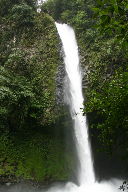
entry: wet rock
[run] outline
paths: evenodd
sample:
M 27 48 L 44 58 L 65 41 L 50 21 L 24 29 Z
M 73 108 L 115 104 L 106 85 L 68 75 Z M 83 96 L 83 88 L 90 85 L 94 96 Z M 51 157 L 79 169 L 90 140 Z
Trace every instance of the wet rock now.
M 7 184 L 6 182 L 6 186 L 10 186 L 12 184 L 8 182 Z

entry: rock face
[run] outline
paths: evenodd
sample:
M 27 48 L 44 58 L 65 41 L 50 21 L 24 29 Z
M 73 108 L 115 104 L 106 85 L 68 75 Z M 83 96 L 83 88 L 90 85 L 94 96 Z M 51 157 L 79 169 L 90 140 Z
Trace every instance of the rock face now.
M 63 57 L 63 51 L 62 49 L 60 53 L 61 61 L 61 62 L 59 66 L 58 65 L 58 70 L 56 78 L 56 99 L 57 105 L 64 105 L 64 86 L 65 72 L 65 68 L 62 57 Z

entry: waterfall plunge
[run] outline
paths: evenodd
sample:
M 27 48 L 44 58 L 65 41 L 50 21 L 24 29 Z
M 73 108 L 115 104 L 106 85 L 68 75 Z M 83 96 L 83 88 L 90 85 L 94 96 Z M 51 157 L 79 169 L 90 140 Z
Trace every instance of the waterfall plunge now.
M 95 182 L 95 175 L 94 173 L 90 147 L 88 137 L 88 129 L 86 121 L 86 117 L 84 117 L 82 113 L 83 105 L 83 101 L 84 101 L 82 93 L 82 77 L 80 68 L 79 59 L 78 48 L 75 36 L 75 34 L 72 28 L 66 24 L 60 24 L 56 23 L 56 26 L 60 37 L 62 42 L 64 53 L 64 60 L 67 77 L 65 84 L 65 102 L 69 105 L 70 109 L 70 111 L 74 124 L 74 128 L 76 140 L 76 145 L 78 156 L 80 163 L 79 171 L 78 174 L 78 178 L 80 185 L 79 187 L 75 185 L 72 183 L 67 183 L 65 187 L 62 188 L 58 186 L 47 191 L 50 192 L 114 192 L 121 191 L 117 188 L 119 188 L 121 181 L 117 180 L 113 180 L 106 182 L 99 183 Z
M 84 99 L 83 100 L 82 89 L 82 83 L 81 72 L 79 64 L 79 59 L 78 48 L 75 36 L 73 29 L 69 26 L 65 24 L 56 24 L 57 29 L 59 34 L 62 41 L 65 56 L 64 57 L 65 68 L 66 70 L 67 75 L 67 79 L 65 87 L 66 87 L 65 92 L 65 102 L 69 105 L 72 118 L 74 123 L 74 127 L 77 151 L 80 164 L 78 176 L 78 178 L 80 185 L 81 185 L 85 183 L 94 183 L 95 179 L 94 174 L 92 161 L 89 143 L 88 140 L 88 132 L 87 128 L 86 117 L 84 117 L 82 112 Z

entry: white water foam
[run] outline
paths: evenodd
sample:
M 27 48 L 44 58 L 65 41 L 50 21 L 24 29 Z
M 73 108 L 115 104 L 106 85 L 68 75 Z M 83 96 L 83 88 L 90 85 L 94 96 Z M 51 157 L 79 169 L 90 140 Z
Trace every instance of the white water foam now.
M 62 186 L 57 186 L 53 187 L 46 192 L 121 192 L 119 188 L 120 184 L 121 186 L 121 181 L 116 179 L 113 179 L 113 180 L 106 182 L 98 183 L 96 182 L 91 185 L 90 184 L 86 184 L 78 186 L 76 186 L 76 185 L 72 183 L 68 183 L 64 186 L 60 187 Z

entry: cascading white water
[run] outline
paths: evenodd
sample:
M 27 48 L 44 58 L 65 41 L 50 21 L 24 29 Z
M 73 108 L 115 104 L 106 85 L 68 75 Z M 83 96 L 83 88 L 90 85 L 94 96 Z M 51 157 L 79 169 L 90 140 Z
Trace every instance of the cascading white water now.
M 84 117 L 82 113 L 84 98 L 83 100 L 82 89 L 82 76 L 80 68 L 79 57 L 78 48 L 76 40 L 74 31 L 71 27 L 66 24 L 60 24 L 56 23 L 56 26 L 60 37 L 62 42 L 64 54 L 64 59 L 65 67 L 67 75 L 65 83 L 65 101 L 69 106 L 71 114 L 74 124 L 75 137 L 76 141 L 76 145 L 78 156 L 80 163 L 79 171 L 78 174 L 78 178 L 80 185 L 79 187 L 72 183 L 68 183 L 64 186 L 66 187 L 56 186 L 47 191 L 50 192 L 103 192 L 115 192 L 119 191 L 118 187 L 120 182 L 119 180 L 113 180 L 106 182 L 99 183 L 95 181 L 95 174 L 93 168 L 93 164 L 91 156 L 91 152 L 89 143 L 88 134 L 88 128 L 85 115 Z
M 66 86 L 65 93 L 65 99 L 66 103 L 70 106 L 70 110 L 72 118 L 74 122 L 74 128 L 75 132 L 76 144 L 78 156 L 80 163 L 78 178 L 80 184 L 89 183 L 94 183 L 95 179 L 93 168 L 93 166 L 90 149 L 88 138 L 88 133 L 86 119 L 82 112 L 84 99 L 83 100 L 82 89 L 82 76 L 79 63 L 79 59 L 78 48 L 75 36 L 73 29 L 69 26 L 65 24 L 60 24 L 56 23 L 56 26 L 62 42 L 65 56 L 64 55 L 64 60 L 67 76 Z

